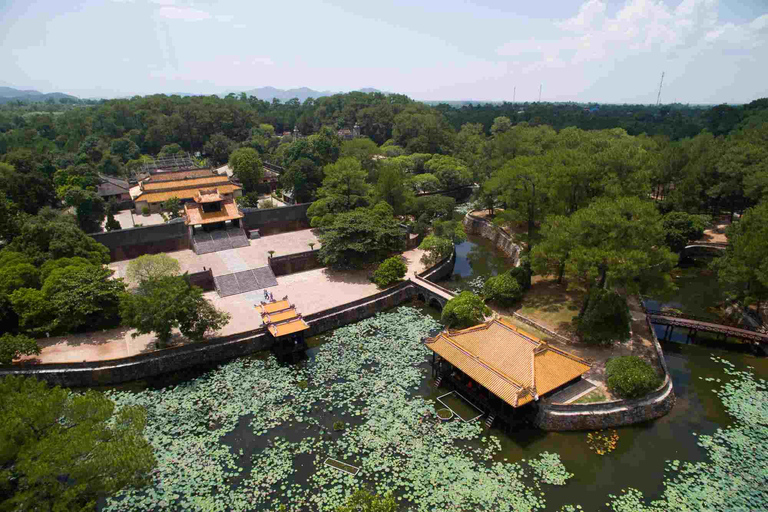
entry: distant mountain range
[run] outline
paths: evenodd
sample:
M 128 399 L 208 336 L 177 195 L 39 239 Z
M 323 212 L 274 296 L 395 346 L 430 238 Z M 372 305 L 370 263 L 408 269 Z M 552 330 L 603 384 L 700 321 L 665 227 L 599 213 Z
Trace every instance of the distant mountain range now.
M 228 94 L 233 93 L 239 96 L 243 91 L 248 97 L 253 96 L 259 99 L 271 102 L 274 98 L 284 102 L 296 98 L 302 103 L 309 98 L 313 99 L 342 93 L 331 91 L 318 91 L 305 87 L 289 89 L 280 89 L 269 86 L 246 90 L 238 90 L 230 89 L 218 96 L 224 97 Z M 65 98 L 72 100 L 79 100 L 76 96 L 58 92 L 50 93 L 44 93 L 34 90 L 24 90 L 0 85 L 0 104 L 18 100 L 27 101 L 43 102 L 49 99 L 59 100 Z M 178 95 L 184 97 L 202 95 L 193 93 L 180 92 L 168 93 L 168 95 Z M 374 88 L 361 88 L 359 92 L 369 93 L 382 92 Z M 115 97 L 117 98 L 131 98 L 132 96 Z
M 275 99 L 282 101 L 287 101 L 296 98 L 303 103 L 306 99 L 311 98 L 315 99 L 320 97 L 329 96 L 340 93 L 332 91 L 318 91 L 305 87 L 284 90 L 268 86 L 244 91 L 232 91 L 222 94 L 223 97 L 230 92 L 237 94 L 244 92 L 248 97 L 253 96 L 261 100 L 268 101 Z M 370 93 L 382 91 L 372 88 L 361 88 L 358 92 Z
M 74 96 L 59 92 L 49 93 L 44 93 L 34 90 L 23 90 L 10 87 L 0 86 L 0 103 L 6 103 L 18 100 L 27 101 L 36 101 L 43 102 L 49 99 L 59 100 L 63 98 L 67 98 L 73 100 L 78 100 L 78 98 Z

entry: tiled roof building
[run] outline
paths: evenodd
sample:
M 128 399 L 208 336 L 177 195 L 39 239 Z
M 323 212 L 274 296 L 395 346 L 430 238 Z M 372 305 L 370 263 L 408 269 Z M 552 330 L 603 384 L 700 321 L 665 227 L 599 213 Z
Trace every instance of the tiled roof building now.
M 448 330 L 425 340 L 426 346 L 435 353 L 433 367 L 437 374 L 453 379 L 456 385 L 472 389 L 472 383 L 479 384 L 486 392 L 482 392 L 475 385 L 473 391 L 488 409 L 498 408 L 497 414 L 506 409 L 521 407 L 579 378 L 591 368 L 585 360 L 554 347 L 505 321 L 495 319 L 483 324 L 459 331 Z
M 131 196 L 136 206 L 136 213 L 142 213 L 143 207 L 148 207 L 151 213 L 160 212 L 163 201 L 176 197 L 184 204 L 191 203 L 201 203 L 198 199 L 202 191 L 206 191 L 210 194 L 218 194 L 218 201 L 225 203 L 230 202 L 236 210 L 233 200 L 242 194 L 242 188 L 231 181 L 229 177 L 215 174 L 212 169 L 194 169 L 189 170 L 158 172 L 152 174 L 130 190 Z

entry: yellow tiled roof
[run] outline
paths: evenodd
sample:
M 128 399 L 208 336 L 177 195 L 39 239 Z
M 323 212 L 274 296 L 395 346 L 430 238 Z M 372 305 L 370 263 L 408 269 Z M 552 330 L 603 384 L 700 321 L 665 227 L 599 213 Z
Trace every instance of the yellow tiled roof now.
M 194 188 L 190 189 L 154 192 L 148 193 L 144 192 L 133 199 L 136 201 L 146 201 L 149 203 L 153 203 L 162 202 L 168 199 L 175 197 L 179 199 L 191 199 L 198 195 L 199 188 Z M 241 189 L 240 186 L 229 184 L 215 186 L 220 194 L 228 194 Z
M 232 199 L 222 201 L 222 208 L 220 211 L 208 212 L 204 212 L 198 203 L 185 203 L 186 225 L 202 225 L 236 219 L 244 217 L 244 215 L 240 212 Z
M 300 316 L 295 307 L 290 304 L 288 300 L 282 300 L 264 304 L 260 304 L 256 306 L 262 317 L 262 321 L 274 337 L 282 336 L 309 329 L 309 326 Z
M 292 307 L 288 300 L 281 300 L 277 301 L 271 302 L 264 304 L 260 304 L 256 306 L 256 307 L 262 315 L 266 313 L 273 313 L 287 309 Z
M 198 178 L 170 180 L 158 181 L 148 180 L 141 183 L 142 190 L 146 192 L 157 191 L 173 188 L 197 188 L 202 186 L 209 187 L 213 184 L 225 184 L 230 182 L 227 177 L 216 175 L 211 175 Z
M 444 332 L 426 342 L 428 347 L 480 384 L 513 407 L 519 407 L 588 371 L 590 366 L 582 359 L 552 347 L 527 333 L 504 321 L 494 320 L 465 330 Z
M 302 319 L 298 318 L 287 322 L 279 324 L 270 324 L 268 328 L 274 337 L 282 336 L 309 329 L 309 325 Z

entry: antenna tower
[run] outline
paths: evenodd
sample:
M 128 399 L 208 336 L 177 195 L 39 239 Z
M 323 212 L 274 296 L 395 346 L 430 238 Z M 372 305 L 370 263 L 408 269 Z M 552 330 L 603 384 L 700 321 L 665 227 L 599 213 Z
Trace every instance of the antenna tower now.
M 513 91 L 513 103 L 515 103 L 516 91 L 516 86 L 514 86 Z
M 662 72 L 659 88 L 657 97 L 657 101 L 656 105 L 657 107 L 660 103 L 660 98 L 665 72 Z
M 541 97 L 543 84 L 540 84 L 539 100 L 537 101 L 541 102 Z

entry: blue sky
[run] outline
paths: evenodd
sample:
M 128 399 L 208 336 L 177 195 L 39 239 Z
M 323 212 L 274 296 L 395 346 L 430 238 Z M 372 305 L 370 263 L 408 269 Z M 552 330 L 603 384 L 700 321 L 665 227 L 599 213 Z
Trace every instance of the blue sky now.
M 104 97 L 161 92 L 217 93 L 266 86 L 285 88 L 306 86 L 318 90 L 347 91 L 369 86 L 425 100 L 509 100 L 536 101 L 541 83 L 543 101 L 655 102 L 661 71 L 666 71 L 662 101 L 692 103 L 741 103 L 768 96 L 768 3 L 764 0 L 480 0 L 381 1 L 339 0 L 327 1 L 93 0 L 0 0 L 0 85 L 35 88 L 43 92 L 61 91 L 84 97 Z

